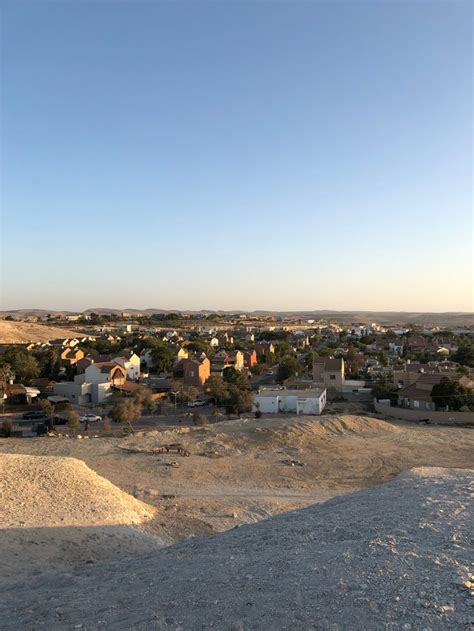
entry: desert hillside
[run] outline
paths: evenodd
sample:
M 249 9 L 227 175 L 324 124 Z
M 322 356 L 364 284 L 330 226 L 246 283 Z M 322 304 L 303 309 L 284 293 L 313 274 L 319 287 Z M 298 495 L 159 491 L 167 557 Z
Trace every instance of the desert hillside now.
M 0 320 L 0 344 L 15 344 L 33 342 L 48 342 L 48 340 L 71 337 L 75 337 L 79 334 L 77 332 L 69 329 L 26 322 L 19 322 Z
M 430 466 L 474 468 L 474 433 L 471 429 L 413 425 L 389 422 L 366 416 L 345 416 L 254 418 L 225 421 L 201 428 L 188 427 L 139 432 L 132 436 L 83 440 L 54 438 L 0 439 L 0 453 L 21 454 L 73 458 L 84 462 L 88 467 L 123 491 L 156 508 L 157 516 L 153 523 L 159 536 L 166 541 L 178 542 L 193 536 L 207 535 L 264 519 L 386 481 L 411 467 Z M 183 457 L 175 453 L 160 453 L 162 445 L 181 442 L 190 455 Z
M 0 457 L 0 525 L 3 535 L 0 539 L 0 557 L 2 561 L 2 580 L 12 581 L 43 572 L 66 568 L 91 560 L 106 559 L 146 552 L 164 543 L 152 534 L 152 528 L 145 529 L 153 520 L 155 509 L 130 496 L 88 468 L 84 463 L 76 459 L 47 456 L 2 455 Z
M 65 577 L 59 574 L 32 581 L 0 594 L 0 617 L 4 631 L 22 628 L 74 629 L 231 629 L 316 629 L 351 630 L 468 629 L 473 621 L 470 599 L 470 537 L 474 513 L 468 487 L 474 483 L 474 471 L 421 468 L 403 474 L 390 482 L 307 508 L 211 537 L 191 541 L 159 550 L 146 556 L 112 563 L 101 562 Z

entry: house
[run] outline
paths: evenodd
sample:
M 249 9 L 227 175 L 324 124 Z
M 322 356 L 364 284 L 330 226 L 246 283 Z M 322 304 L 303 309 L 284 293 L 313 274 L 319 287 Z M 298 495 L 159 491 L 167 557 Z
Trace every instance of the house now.
M 94 363 L 94 359 L 90 356 L 86 356 L 79 360 L 76 364 L 76 369 L 78 374 L 80 374 L 84 373 L 87 367 Z
M 51 380 L 47 377 L 40 377 L 31 380 L 30 385 L 33 387 L 38 389 L 42 397 L 46 396 L 53 393 L 54 385 L 55 382 Z
M 89 383 L 78 383 L 74 381 L 55 382 L 53 393 L 55 397 L 61 397 L 76 405 L 86 405 L 92 402 L 92 385 Z
M 111 382 L 95 383 L 79 382 L 75 380 L 55 383 L 54 388 L 54 396 L 66 399 L 71 403 L 77 405 L 81 405 L 96 404 L 104 402 L 112 393 Z M 52 401 L 52 396 L 48 398 Z
M 211 371 L 211 365 L 209 360 L 204 354 L 199 358 L 189 358 L 182 360 L 183 372 L 183 381 L 184 385 L 200 387 L 206 382 L 210 375 Z
M 30 404 L 35 401 L 40 394 L 40 390 L 37 387 L 25 386 L 21 384 L 6 384 L 5 388 L 4 399 L 7 404 Z
M 254 349 L 250 351 L 245 351 L 243 352 L 244 358 L 244 366 L 249 370 L 258 363 L 256 350 Z
M 78 361 L 84 358 L 84 352 L 77 348 L 71 347 L 67 347 L 61 351 L 60 358 L 60 363 L 63 367 L 76 365 Z
M 263 341 L 256 344 L 256 350 L 259 355 L 275 354 L 275 347 L 273 342 Z
M 342 391 L 345 381 L 345 366 L 343 358 L 322 358 L 316 357 L 313 362 L 313 379 L 315 383 L 324 384 L 326 387 Z
M 213 358 L 213 363 L 212 368 L 213 372 L 218 373 L 222 372 L 226 368 L 231 367 L 237 370 L 244 370 L 244 355 L 242 351 L 237 350 L 231 351 L 221 350 L 216 353 Z
M 444 379 L 446 379 L 446 374 L 440 373 L 424 373 L 419 376 L 416 382 L 402 388 L 398 391 L 398 404 L 399 406 L 411 409 L 431 411 L 435 410 L 435 402 L 432 398 L 431 394 L 434 385 L 439 384 Z M 456 374 L 452 374 L 449 378 L 454 381 L 459 381 L 461 385 L 470 388 L 474 388 L 474 382 L 470 377 L 466 377 Z
M 86 369 L 83 375 L 78 375 L 75 380 L 85 383 L 97 384 L 102 383 L 109 383 L 113 386 L 118 385 L 122 385 L 126 380 L 126 368 L 113 361 L 108 362 L 101 362 L 92 364 L 88 367 Z M 83 379 L 79 380 L 79 377 L 84 377 Z
M 420 375 L 428 373 L 432 374 L 438 372 L 436 369 L 428 364 L 424 364 L 416 362 L 407 362 L 404 367 L 399 369 L 395 368 L 393 371 L 393 386 L 399 388 L 413 384 L 419 379 Z
M 186 359 L 189 357 L 189 351 L 185 348 L 179 345 L 177 345 L 172 347 L 175 357 L 175 362 L 176 364 L 180 362 L 181 360 Z
M 126 372 L 127 379 L 133 381 L 137 381 L 140 376 L 140 368 L 141 364 L 140 357 L 131 350 L 121 352 L 120 356 L 114 358 L 113 361 L 125 368 Z
M 279 413 L 286 412 L 299 414 L 317 415 L 321 415 L 326 403 L 326 388 L 317 388 L 302 390 L 289 390 L 282 388 L 280 389 L 262 389 L 255 396 L 253 406 L 253 411 L 259 410 L 263 413 Z

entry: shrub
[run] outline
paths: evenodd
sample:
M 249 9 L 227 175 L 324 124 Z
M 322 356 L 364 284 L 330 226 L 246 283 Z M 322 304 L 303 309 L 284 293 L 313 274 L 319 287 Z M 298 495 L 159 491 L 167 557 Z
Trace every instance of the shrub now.
M 206 416 L 201 414 L 195 413 L 193 416 L 193 424 L 196 426 L 202 426 L 209 425 L 209 420 Z
M 7 419 L 4 419 L 1 426 L 0 434 L 4 437 L 10 437 L 12 432 L 12 424 L 11 420 Z

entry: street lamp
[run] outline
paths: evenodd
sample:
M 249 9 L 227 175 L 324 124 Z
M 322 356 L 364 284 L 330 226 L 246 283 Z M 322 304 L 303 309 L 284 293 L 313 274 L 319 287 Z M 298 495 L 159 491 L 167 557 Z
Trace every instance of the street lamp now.
M 179 393 L 179 391 L 173 392 L 175 391 L 171 391 L 171 394 L 174 395 L 174 399 L 175 413 L 175 420 L 177 420 L 177 396 Z

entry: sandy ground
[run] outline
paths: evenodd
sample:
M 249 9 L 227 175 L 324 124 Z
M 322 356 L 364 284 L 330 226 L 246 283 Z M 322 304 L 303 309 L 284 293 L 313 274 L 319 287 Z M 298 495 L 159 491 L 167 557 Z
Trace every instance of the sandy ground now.
M 142 554 L 164 544 L 161 540 L 152 534 L 152 529 L 144 530 L 143 525 L 152 523 L 156 510 L 124 492 L 91 470 L 81 461 L 70 458 L 46 456 L 4 455 L 0 456 L 0 523 L 2 530 L 0 541 L 0 564 L 2 581 L 15 581 L 51 570 L 66 569 L 80 563 Z
M 300 508 L 388 480 L 407 469 L 420 466 L 474 468 L 474 432 L 470 429 L 391 423 L 368 417 L 346 416 L 288 417 L 227 421 L 203 428 L 186 428 L 164 431 L 141 432 L 127 438 L 93 438 L 86 440 L 52 438 L 0 439 L 0 453 L 76 458 L 121 489 L 157 509 L 155 518 L 145 526 L 164 541 L 174 543 L 192 537 L 227 530 L 241 524 L 256 522 L 280 513 Z M 152 453 L 162 445 L 181 442 L 192 455 L 185 457 L 175 454 Z M 290 466 L 283 461 L 302 462 L 304 466 Z
M 139 558 L 93 564 L 83 569 L 35 580 L 0 590 L 0 627 L 6 631 L 21 629 L 147 630 L 152 629 L 180 630 L 213 629 L 240 631 L 277 629 L 352 631 L 382 630 L 399 631 L 437 631 L 471 629 L 473 625 L 471 547 L 473 505 L 469 487 L 474 484 L 473 470 L 417 468 L 386 483 L 320 504 L 213 536 L 168 547 Z
M 25 322 L 19 322 L 0 320 L 0 343 L 5 344 L 10 344 L 34 342 L 47 342 L 54 339 L 73 337 L 77 337 L 78 332 L 70 329 Z

